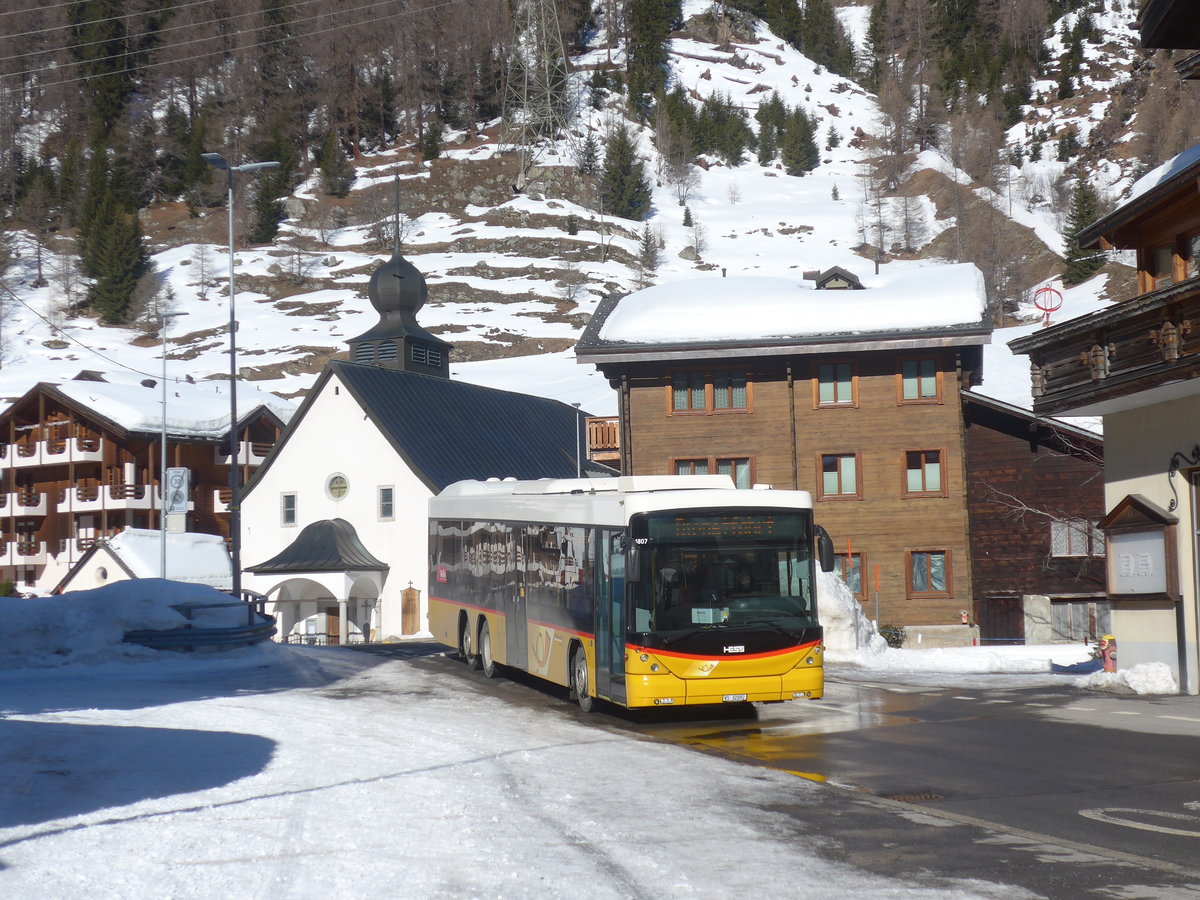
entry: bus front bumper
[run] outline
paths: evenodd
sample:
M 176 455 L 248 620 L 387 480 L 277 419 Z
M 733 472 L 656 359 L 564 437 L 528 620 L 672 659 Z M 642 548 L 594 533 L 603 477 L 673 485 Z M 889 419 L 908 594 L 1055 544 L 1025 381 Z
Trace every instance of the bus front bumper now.
M 732 678 L 681 678 L 669 673 L 627 675 L 627 704 L 630 708 L 641 707 L 717 704 L 735 702 L 773 702 L 796 699 L 820 699 L 823 695 L 823 666 L 815 665 L 794 668 L 782 675 L 745 676 Z

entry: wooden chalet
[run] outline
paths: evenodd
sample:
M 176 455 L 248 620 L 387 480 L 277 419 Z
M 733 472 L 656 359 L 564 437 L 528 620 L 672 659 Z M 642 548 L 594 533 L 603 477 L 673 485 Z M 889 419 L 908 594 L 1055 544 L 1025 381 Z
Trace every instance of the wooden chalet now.
M 0 414 L 0 477 L 4 486 L 0 490 L 0 575 L 30 589 L 50 591 L 99 539 L 113 536 L 127 528 L 161 528 L 162 387 L 156 379 L 136 380 L 86 371 L 68 382 L 37 384 Z M 186 514 L 170 530 L 228 536 L 228 488 L 231 464 L 228 393 L 224 384 L 179 382 L 169 385 L 167 405 L 167 466 L 191 470 Z M 245 399 L 237 433 L 240 464 L 245 478 L 267 457 L 291 413 L 291 403 L 241 387 Z
M 963 392 L 966 471 L 971 560 L 975 590 L 973 613 L 984 641 L 1042 643 L 1094 639 L 1110 630 L 1109 608 L 1105 585 L 1105 546 L 1098 524 L 1105 514 L 1103 483 L 1103 440 L 1097 433 L 1062 421 L 1036 417 L 1026 410 L 974 391 Z
M 1101 311 L 1056 325 L 1010 343 L 1013 351 L 1030 356 L 1035 413 L 1103 416 L 1105 439 L 1105 505 L 1110 512 L 1101 523 L 1108 546 L 1107 589 L 1122 667 L 1148 662 L 1164 663 L 1176 674 L 1182 691 L 1200 694 L 1199 546 L 1195 538 L 1200 520 L 1200 295 L 1200 145 L 1185 151 L 1137 181 L 1125 202 L 1078 235 L 1083 248 L 1134 250 L 1137 257 L 1137 294 Z M 1169 0 L 1150 0 L 1141 11 L 1142 42 L 1149 47 L 1200 48 L 1200 21 L 1192 4 Z

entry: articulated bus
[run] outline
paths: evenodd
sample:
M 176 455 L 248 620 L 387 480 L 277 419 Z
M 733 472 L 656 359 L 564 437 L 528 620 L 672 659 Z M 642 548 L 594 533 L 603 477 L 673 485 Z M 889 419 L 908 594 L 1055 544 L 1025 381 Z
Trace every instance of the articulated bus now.
M 832 568 L 832 543 L 814 524 L 811 497 L 807 492 L 736 488 L 728 475 L 696 475 L 519 481 L 457 482 L 430 500 L 429 618 L 434 637 L 492 678 L 506 665 L 566 687 L 586 712 L 597 698 L 630 708 L 821 698 L 823 692 L 822 632 L 816 607 L 814 545 L 820 532 L 820 559 Z

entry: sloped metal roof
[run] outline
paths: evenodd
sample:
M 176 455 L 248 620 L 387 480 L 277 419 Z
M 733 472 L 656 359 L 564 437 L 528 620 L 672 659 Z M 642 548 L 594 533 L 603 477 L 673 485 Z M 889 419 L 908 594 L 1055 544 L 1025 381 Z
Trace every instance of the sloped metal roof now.
M 584 419 L 588 414 L 558 401 L 420 374 L 338 361 L 329 365 L 335 375 L 345 383 L 364 411 L 415 472 L 435 494 L 453 482 L 468 479 L 485 480 L 492 477 L 526 479 L 575 477 L 579 442 L 586 439 Z M 581 463 L 585 474 L 613 474 L 611 469 L 586 460 L 586 453 Z
M 351 523 L 340 518 L 315 521 L 305 527 L 291 544 L 275 557 L 255 566 L 247 567 L 248 571 L 258 574 L 335 572 L 346 571 L 387 571 L 389 566 L 376 558 L 365 548 Z

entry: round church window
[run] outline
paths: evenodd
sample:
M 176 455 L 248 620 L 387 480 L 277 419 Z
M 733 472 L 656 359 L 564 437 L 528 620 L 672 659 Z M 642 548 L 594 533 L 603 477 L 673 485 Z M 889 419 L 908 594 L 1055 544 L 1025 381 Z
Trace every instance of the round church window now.
M 334 500 L 340 500 L 344 498 L 348 492 L 348 479 L 343 475 L 339 473 L 330 476 L 327 482 L 326 488 L 328 496 Z

